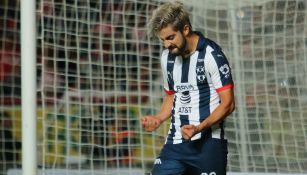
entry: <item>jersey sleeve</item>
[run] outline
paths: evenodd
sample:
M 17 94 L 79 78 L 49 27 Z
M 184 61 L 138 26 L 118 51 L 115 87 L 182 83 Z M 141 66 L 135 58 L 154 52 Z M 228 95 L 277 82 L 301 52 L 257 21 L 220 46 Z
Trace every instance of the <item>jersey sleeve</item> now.
M 218 93 L 219 92 L 226 89 L 232 88 L 234 85 L 233 78 L 232 80 L 231 68 L 227 59 L 223 52 L 220 50 L 214 50 L 207 56 L 209 56 L 207 68 L 213 84 L 213 85 Z

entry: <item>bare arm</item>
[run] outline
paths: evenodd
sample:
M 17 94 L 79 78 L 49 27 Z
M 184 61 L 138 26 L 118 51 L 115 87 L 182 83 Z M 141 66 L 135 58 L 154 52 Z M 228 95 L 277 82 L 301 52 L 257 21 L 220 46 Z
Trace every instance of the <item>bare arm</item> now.
M 231 88 L 222 91 L 218 93 L 220 98 L 221 102 L 217 108 L 212 112 L 213 113 L 198 125 L 186 125 L 182 127 L 182 132 L 183 138 L 188 139 L 192 137 L 196 134 L 209 128 L 220 121 L 225 118 L 233 112 L 235 107 L 235 102 L 234 97 L 233 88 Z
M 155 115 L 146 116 L 140 119 L 143 127 L 145 131 L 153 131 L 157 129 L 162 123 L 170 117 L 172 109 L 173 103 L 174 94 L 172 95 L 166 94 L 164 97 L 161 107 L 160 111 Z

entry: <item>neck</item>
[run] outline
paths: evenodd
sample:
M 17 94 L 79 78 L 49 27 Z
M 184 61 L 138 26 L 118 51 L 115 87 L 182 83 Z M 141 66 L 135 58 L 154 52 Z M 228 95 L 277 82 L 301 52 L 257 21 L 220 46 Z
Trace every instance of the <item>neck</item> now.
M 193 54 L 196 50 L 197 45 L 199 38 L 199 37 L 195 32 L 191 32 L 190 34 L 186 36 L 186 49 L 182 56 L 184 58 L 188 57 Z

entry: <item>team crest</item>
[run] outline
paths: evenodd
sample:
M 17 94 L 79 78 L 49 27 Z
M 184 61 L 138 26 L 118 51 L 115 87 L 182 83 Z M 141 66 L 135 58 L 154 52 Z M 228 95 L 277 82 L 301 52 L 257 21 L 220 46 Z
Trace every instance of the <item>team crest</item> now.
M 201 66 L 197 66 L 196 68 L 196 72 L 197 74 L 201 74 L 205 72 L 205 68 Z
M 197 66 L 196 69 L 197 78 L 198 82 L 204 82 L 206 78 L 205 73 L 205 68 L 202 66 Z
M 197 78 L 199 82 L 201 82 L 205 81 L 206 77 L 205 75 L 197 75 Z

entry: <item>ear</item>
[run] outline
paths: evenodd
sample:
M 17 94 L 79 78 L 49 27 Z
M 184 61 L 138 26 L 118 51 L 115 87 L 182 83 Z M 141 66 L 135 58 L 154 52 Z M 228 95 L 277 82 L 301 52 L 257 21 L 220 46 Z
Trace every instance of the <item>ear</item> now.
M 190 29 L 191 30 L 189 25 L 186 24 L 185 26 L 184 24 L 183 31 L 184 36 L 186 36 L 190 33 Z

